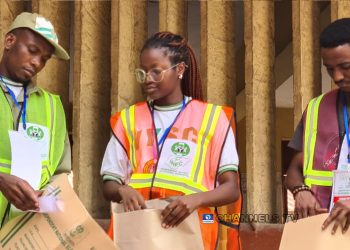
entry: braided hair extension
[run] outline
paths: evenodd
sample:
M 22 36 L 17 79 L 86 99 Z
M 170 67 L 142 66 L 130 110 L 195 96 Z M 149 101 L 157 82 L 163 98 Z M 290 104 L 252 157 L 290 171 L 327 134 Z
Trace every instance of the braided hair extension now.
M 169 59 L 172 65 L 184 62 L 187 66 L 183 76 L 181 88 L 184 95 L 193 97 L 194 99 L 203 100 L 201 80 L 197 63 L 193 50 L 189 44 L 187 43 L 186 39 L 179 35 L 168 32 L 158 32 L 149 38 L 145 43 L 141 51 L 141 54 L 145 49 L 164 48 L 165 50 L 165 55 L 169 56 Z

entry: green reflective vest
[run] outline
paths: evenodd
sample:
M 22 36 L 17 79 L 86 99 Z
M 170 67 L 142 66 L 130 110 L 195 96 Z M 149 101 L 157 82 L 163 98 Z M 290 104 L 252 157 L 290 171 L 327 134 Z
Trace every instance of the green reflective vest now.
M 54 173 L 58 165 L 64 150 L 64 145 L 66 133 L 66 129 L 65 114 L 59 96 L 51 94 L 39 88 L 39 91 L 31 94 L 27 99 L 26 118 L 27 122 L 41 125 L 47 127 L 49 131 L 49 150 L 48 159 L 42 161 L 42 167 L 40 189 L 47 184 Z M 0 89 L 0 136 L 1 140 L 0 147 L 0 173 L 10 174 L 11 170 L 11 149 L 8 131 L 11 130 L 15 130 L 12 111 L 4 92 Z M 3 221 L 8 206 L 8 202 L 1 191 L 0 196 L 0 222 Z M 11 212 L 9 218 L 14 217 L 14 216 Z

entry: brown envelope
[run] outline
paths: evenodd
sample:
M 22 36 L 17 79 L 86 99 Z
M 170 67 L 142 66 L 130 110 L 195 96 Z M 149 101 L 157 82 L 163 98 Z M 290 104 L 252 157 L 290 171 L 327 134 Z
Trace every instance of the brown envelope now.
M 295 222 L 292 221 L 285 224 L 280 246 L 279 250 L 334 250 L 332 249 L 341 250 L 346 250 L 350 249 L 350 231 L 348 231 L 343 235 L 341 231 L 339 226 L 335 235 L 331 235 L 331 231 L 333 224 L 329 225 L 325 231 L 321 231 L 321 226 L 328 216 L 328 214 L 321 214 L 318 215 L 298 220 Z
M 0 232 L 0 249 L 7 249 L 54 250 L 58 249 L 91 250 L 103 250 L 116 249 L 113 243 L 102 229 L 91 217 L 82 204 L 69 184 L 66 175 L 62 174 L 55 179 L 51 184 L 57 195 L 64 203 L 64 211 L 50 214 L 29 213 L 16 217 L 5 225 Z
M 196 211 L 194 212 L 175 228 L 165 229 L 161 226 L 161 221 L 160 217 L 161 211 L 168 203 L 167 201 L 155 199 L 155 200 L 146 201 L 147 209 L 130 212 L 123 212 L 123 207 L 119 204 L 113 204 L 114 228 L 114 236 L 115 242 L 119 250 L 143 250 L 147 249 L 158 250 L 173 250 L 199 250 L 204 249 L 202 239 L 198 215 Z

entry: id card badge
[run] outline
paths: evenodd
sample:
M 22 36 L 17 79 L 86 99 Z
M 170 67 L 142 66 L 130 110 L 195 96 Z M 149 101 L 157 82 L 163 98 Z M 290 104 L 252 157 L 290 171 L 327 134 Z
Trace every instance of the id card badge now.
M 348 163 L 348 147 L 346 138 L 344 137 L 341 148 L 340 152 L 339 157 L 338 163 L 337 170 L 346 171 L 350 171 L 350 163 Z
M 19 127 L 18 131 L 24 135 L 27 138 L 31 139 L 35 141 L 39 144 L 39 149 L 41 157 L 41 160 L 44 161 L 48 159 L 49 149 L 50 138 L 49 137 L 49 132 L 48 127 L 37 124 L 31 123 L 27 123 L 27 127 L 25 131 L 22 126 L 19 126 Z
M 330 210 L 331 210 L 336 202 L 340 200 L 346 200 L 350 199 L 350 171 L 334 170 L 333 173 L 333 178 L 332 195 L 330 205 Z
M 333 171 L 333 182 L 331 199 L 330 206 L 330 211 L 338 200 L 349 199 L 350 197 L 350 165 L 348 162 L 348 146 L 346 138 L 344 138 L 342 144 L 339 156 L 338 164 L 337 168 L 338 169 Z
M 190 141 L 187 141 L 175 139 L 167 139 L 164 143 L 161 156 L 158 164 L 157 173 L 165 174 L 170 175 L 176 177 L 186 178 L 190 178 L 192 171 L 192 167 L 195 156 L 196 148 L 196 144 Z

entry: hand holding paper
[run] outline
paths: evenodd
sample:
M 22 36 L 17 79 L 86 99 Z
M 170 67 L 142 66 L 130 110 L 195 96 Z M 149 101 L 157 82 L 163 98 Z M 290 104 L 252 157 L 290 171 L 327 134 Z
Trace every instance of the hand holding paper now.
M 119 187 L 118 191 L 120 195 L 121 196 L 125 211 L 133 211 L 143 209 L 147 208 L 146 207 L 145 202 L 141 194 L 131 187 L 127 185 L 121 185 L 123 186 Z
M 321 229 L 325 230 L 334 220 L 334 224 L 332 230 L 332 234 L 335 234 L 339 225 L 342 229 L 342 230 L 343 235 L 348 229 L 350 224 L 350 200 L 343 200 L 336 202 L 331 212 L 327 218 L 324 222 Z
M 168 205 L 163 210 L 161 214 L 162 222 L 162 226 L 165 228 L 173 227 L 178 225 L 186 218 L 195 210 L 199 207 L 199 202 L 196 195 L 192 195 L 182 196 L 179 197 Z
M 36 191 L 24 180 L 16 176 L 12 175 L 4 174 L 0 174 L 0 189 L 8 201 L 14 205 L 17 208 L 24 211 L 29 210 L 37 210 L 39 207 L 38 195 L 39 197 L 41 195 L 41 191 Z
M 323 213 L 327 212 L 327 209 L 325 210 L 320 209 L 320 206 L 313 194 L 309 191 L 299 191 L 295 196 L 295 213 L 299 219 L 308 217 L 309 216 L 313 216 L 320 213 Z
M 146 203 L 148 209 L 130 212 L 124 212 L 121 204 L 112 203 L 112 207 L 114 228 L 120 230 L 114 230 L 114 239 L 118 249 L 123 250 L 142 250 L 146 249 L 159 250 L 167 249 L 188 250 L 196 249 L 197 250 L 204 250 L 198 215 L 196 211 L 192 213 L 177 226 L 173 228 L 165 229 L 161 226 L 161 210 L 165 211 L 165 207 L 169 205 L 168 199 L 166 200 L 147 200 Z
M 285 224 L 280 246 L 279 250 L 334 250 L 332 249 L 341 250 L 348 250 L 350 243 L 350 233 L 349 231 L 344 234 L 340 233 L 339 230 L 333 236 L 331 233 L 331 227 L 328 227 L 324 230 L 321 229 L 322 224 L 326 219 L 328 215 L 326 214 L 321 214 L 319 215 L 313 216 L 295 221 L 291 221 Z

